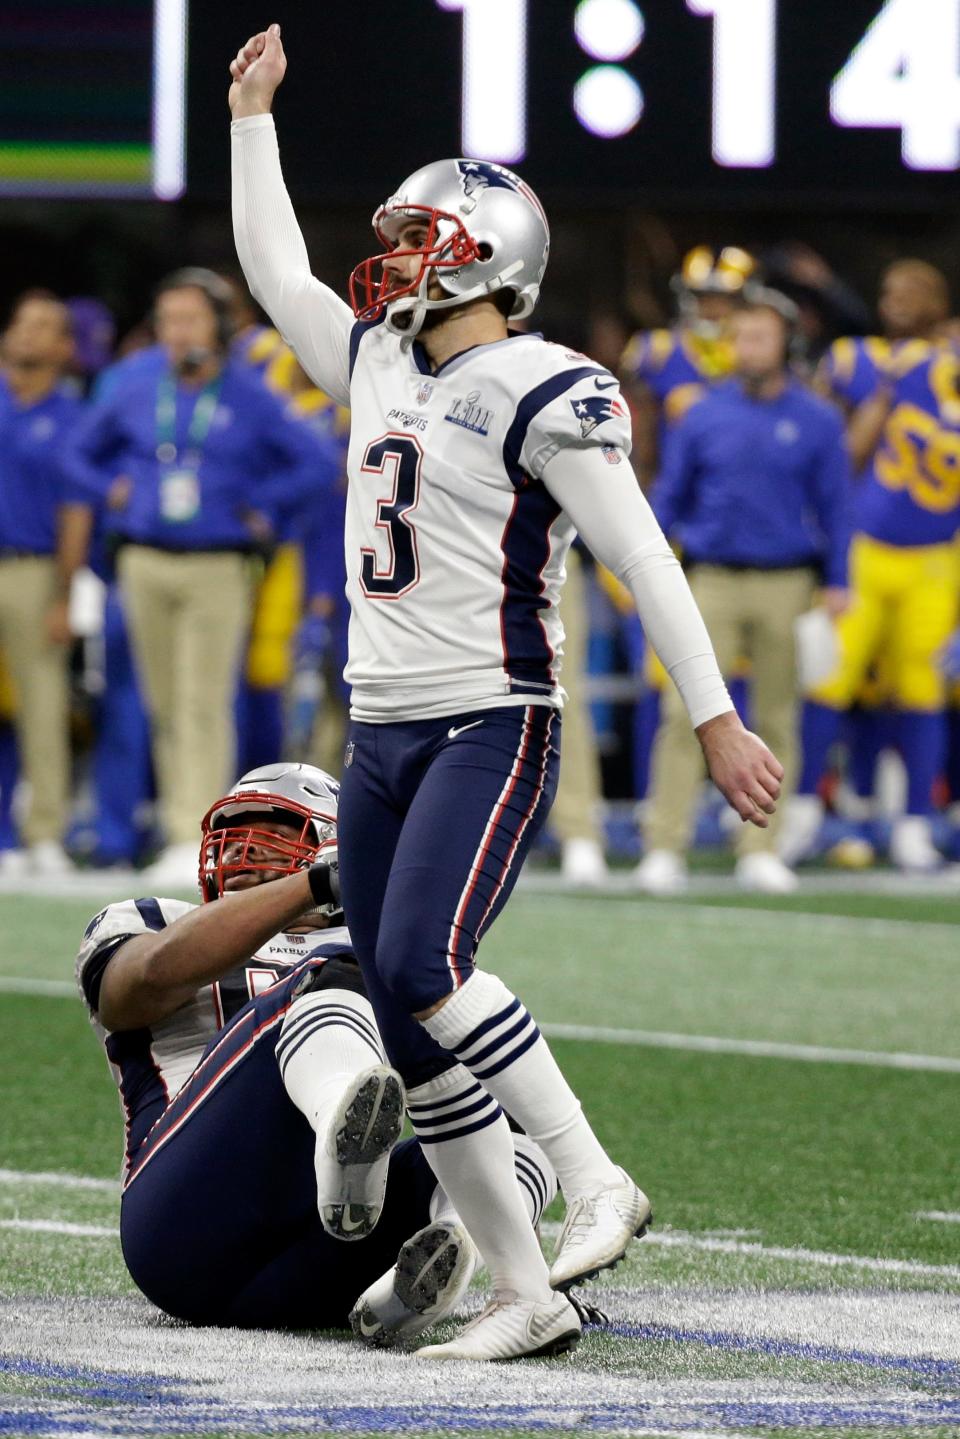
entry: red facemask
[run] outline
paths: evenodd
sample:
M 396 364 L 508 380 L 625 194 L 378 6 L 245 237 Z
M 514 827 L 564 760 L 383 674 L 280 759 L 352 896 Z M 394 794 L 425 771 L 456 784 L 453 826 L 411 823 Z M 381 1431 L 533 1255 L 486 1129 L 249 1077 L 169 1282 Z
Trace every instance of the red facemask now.
M 292 801 L 278 802 L 276 795 L 252 793 L 242 795 L 242 802 L 229 796 L 217 801 L 203 818 L 200 854 L 200 886 L 203 902 L 219 899 L 225 893 L 225 881 L 233 875 L 252 873 L 265 874 L 278 878 L 298 872 L 321 856 L 324 851 L 336 847 L 336 836 L 318 842 L 314 826 L 318 819 L 335 825 L 335 816 L 319 816 L 307 808 Z M 256 827 L 255 821 L 213 827 L 212 818 L 225 804 L 269 805 L 271 818 L 290 819 L 291 825 L 283 834 Z
M 406 283 L 383 268 L 384 254 L 376 255 L 360 263 L 351 274 L 349 282 L 350 299 L 356 318 L 367 321 L 379 319 L 385 307 L 394 300 L 417 293 L 424 276 L 429 269 L 454 270 L 481 258 L 480 248 L 455 215 L 423 205 L 405 205 L 392 212 L 382 208 L 374 218 L 374 228 L 386 252 L 396 258 L 419 257 L 420 263 L 416 276 Z M 427 235 L 421 247 L 405 249 L 396 247 L 382 229 L 383 221 L 391 215 L 400 215 L 405 220 L 423 220 L 427 227 Z M 454 227 L 452 232 L 439 236 L 440 222 L 447 222 Z

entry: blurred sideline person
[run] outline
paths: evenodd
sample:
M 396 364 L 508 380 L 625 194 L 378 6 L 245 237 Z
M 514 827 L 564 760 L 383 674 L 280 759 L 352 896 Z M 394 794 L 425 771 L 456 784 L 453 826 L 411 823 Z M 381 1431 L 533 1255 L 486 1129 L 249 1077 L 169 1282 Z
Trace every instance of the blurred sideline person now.
M 270 546 L 278 529 L 324 482 L 323 453 L 317 442 L 241 362 L 229 358 L 229 291 L 213 272 L 190 268 L 172 273 L 157 290 L 154 321 L 162 362 L 147 357 L 116 378 L 105 400 L 94 407 L 77 434 L 70 455 L 71 470 L 109 505 L 122 595 L 134 657 L 150 721 L 157 789 L 166 846 L 151 871 L 151 882 L 169 887 L 190 883 L 194 865 L 193 818 L 224 787 L 235 757 L 233 708 L 237 677 L 249 626 L 257 555 Z
M 231 64 L 234 237 L 248 283 L 324 393 L 352 408 L 345 555 L 351 612 L 348 671 L 352 711 L 338 824 L 345 912 L 386 1048 L 408 1086 L 408 1111 L 435 1170 L 490 1268 L 494 1301 L 450 1342 L 419 1349 L 420 1358 L 493 1360 L 565 1352 L 578 1342 L 582 1325 L 564 1290 L 619 1260 L 650 1219 L 649 1200 L 601 1146 L 530 1015 L 500 980 L 474 965 L 479 939 L 504 906 L 557 788 L 560 692 L 554 662 L 562 637 L 555 604 L 573 528 L 634 592 L 636 603 L 686 698 L 718 784 L 741 815 L 764 827 L 779 792 L 780 765 L 732 710 L 703 625 L 676 562 L 641 495 L 627 457 L 630 431 L 615 376 L 535 334 L 509 334 L 508 321 L 534 309 L 547 259 L 550 233 L 539 200 L 517 175 L 483 160 L 442 160 L 418 170 L 375 214 L 380 251 L 354 268 L 349 307 L 315 277 L 283 180 L 270 108 L 287 66 L 277 24 L 243 44 Z M 567 1215 L 549 1271 L 535 1242 L 516 1182 L 505 1111 L 541 1143 L 565 1188 Z
M 855 472 L 861 474 L 870 468 L 888 415 L 891 387 L 895 380 L 928 357 L 941 341 L 950 306 L 949 286 L 943 272 L 924 261 L 908 257 L 891 263 L 882 274 L 877 307 L 882 333 L 837 339 L 817 369 L 816 387 L 841 406 L 846 418 L 848 440 Z M 890 655 L 878 654 L 844 719 L 843 738 L 847 755 L 845 808 L 857 829 L 834 846 L 828 857 L 835 862 L 861 867 L 874 859 L 874 795 L 879 757 L 884 748 L 896 745 L 896 717 L 891 708 Z M 822 776 L 814 767 L 823 761 L 823 747 L 817 736 L 817 713 L 805 708 L 802 728 L 812 730 L 796 795 L 784 815 L 782 838 L 785 857 L 794 862 L 813 852 L 824 809 L 815 795 Z
M 851 605 L 838 625 L 839 658 L 834 672 L 810 693 L 804 716 L 804 773 L 785 839 L 799 856 L 813 843 L 822 818 L 822 803 L 814 789 L 840 733 L 842 717 L 859 696 L 871 668 L 878 663 L 894 709 L 895 735 L 908 779 L 906 811 L 894 826 L 890 851 L 894 863 L 904 870 L 926 871 L 942 863 L 930 830 L 934 786 L 944 769 L 947 738 L 947 683 L 941 660 L 957 622 L 960 575 L 957 532 L 960 527 L 960 353 L 952 345 L 935 348 L 904 374 L 891 376 L 867 403 L 885 416 L 879 446 L 855 492 L 851 552 Z
M 397 1144 L 403 1115 L 403 1084 L 389 1068 L 340 909 L 336 865 L 337 790 L 332 777 L 309 766 L 280 763 L 246 775 L 212 806 L 202 822 L 199 864 L 202 905 L 156 896 L 110 904 L 88 923 L 76 962 L 77 984 L 120 1091 L 125 1127 L 120 1235 L 126 1264 L 140 1290 L 164 1311 L 192 1323 L 267 1328 L 353 1327 L 363 1342 L 380 1344 L 413 1337 L 453 1308 L 469 1284 L 477 1253 L 414 1140 Z M 557 1188 L 549 1164 L 531 1140 L 516 1136 L 515 1159 L 534 1226 Z
M 65 305 L 50 292 L 29 291 L 18 300 L 2 340 L 2 379 L 0 383 L 0 645 L 14 690 L 14 718 L 23 777 L 30 787 L 30 805 L 23 824 L 23 850 L 5 850 L 0 863 L 6 872 L 27 869 L 53 876 L 71 867 L 61 844 L 68 812 L 70 782 L 68 652 L 70 640 L 69 601 L 72 577 L 86 557 L 93 515 L 82 488 L 78 490 L 61 467 L 62 452 L 83 411 L 79 401 L 60 387 L 73 353 L 69 313 Z
M 634 407 L 633 427 L 637 469 L 644 488 L 648 488 L 662 463 L 667 432 L 705 392 L 711 382 L 729 376 L 735 362 L 730 340 L 730 318 L 743 289 L 755 270 L 755 259 L 739 247 L 727 247 L 716 253 L 703 244 L 686 253 L 680 270 L 670 281 L 677 303 L 678 319 L 671 328 L 639 332 L 631 338 L 620 360 L 620 371 Z
M 794 779 L 797 690 L 794 624 L 809 607 L 820 572 L 824 579 L 823 601 L 831 615 L 838 615 L 846 604 L 849 466 L 840 418 L 827 402 L 811 393 L 790 374 L 789 351 L 795 310 L 791 302 L 775 291 L 754 288 L 734 316 L 731 328 L 737 372 L 694 405 L 673 433 L 652 500 L 665 531 L 679 540 L 686 558 L 693 593 L 714 639 L 721 670 L 727 674 L 743 652 L 752 662 L 752 719 L 776 746 L 784 767 L 783 793 L 789 795 Z M 703 766 L 673 690 L 667 690 L 653 757 L 652 790 L 645 827 L 645 856 L 635 873 L 639 885 L 653 893 L 675 892 L 686 886 L 685 850 L 689 844 Z M 777 819 L 766 830 L 743 829 L 738 836 L 736 877 L 744 888 L 784 893 L 795 887 L 795 877 L 776 855 Z

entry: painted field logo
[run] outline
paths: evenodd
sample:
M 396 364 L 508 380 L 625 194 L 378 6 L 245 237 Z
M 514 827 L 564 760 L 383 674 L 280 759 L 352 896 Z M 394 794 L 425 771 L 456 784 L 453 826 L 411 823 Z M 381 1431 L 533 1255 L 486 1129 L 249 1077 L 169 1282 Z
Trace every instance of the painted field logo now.
M 493 417 L 493 411 L 481 405 L 481 396 L 479 390 L 470 391 L 464 398 L 456 398 L 444 418 L 450 422 L 480 435 L 488 435 L 489 425 Z

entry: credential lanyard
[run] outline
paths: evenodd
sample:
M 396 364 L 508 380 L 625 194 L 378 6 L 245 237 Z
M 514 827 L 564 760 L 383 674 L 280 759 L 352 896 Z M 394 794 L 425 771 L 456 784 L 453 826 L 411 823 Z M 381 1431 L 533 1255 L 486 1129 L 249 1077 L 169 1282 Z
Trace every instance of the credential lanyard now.
M 201 389 L 195 403 L 188 430 L 186 447 L 181 462 L 181 466 L 198 471 L 222 386 L 222 374 L 218 376 Z M 156 457 L 163 465 L 175 465 L 180 459 L 176 438 L 176 385 L 171 374 L 163 374 L 158 387 L 156 409 Z

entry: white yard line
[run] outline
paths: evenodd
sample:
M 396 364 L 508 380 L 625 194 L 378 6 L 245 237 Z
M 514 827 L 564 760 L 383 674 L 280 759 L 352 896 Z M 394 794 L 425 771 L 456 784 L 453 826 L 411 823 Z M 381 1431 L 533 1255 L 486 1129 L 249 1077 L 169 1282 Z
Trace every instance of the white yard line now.
M 958 923 L 909 918 L 849 916 L 803 910 L 779 910 L 756 908 L 746 904 L 725 906 L 656 900 L 620 885 L 612 886 L 599 893 L 548 886 L 539 878 L 525 883 L 521 880 L 518 889 L 528 901 L 541 902 L 553 909 L 557 900 L 565 900 L 576 905 L 578 910 L 609 911 L 611 907 L 622 905 L 668 919 L 675 919 L 692 928 L 742 927 L 748 922 L 753 927 L 773 928 L 780 931 L 796 922 L 805 927 L 835 929 L 843 933 L 854 932 L 860 936 L 891 937 L 920 927 L 926 936 L 942 937 L 956 943 L 960 930 L 960 902 L 958 906 Z M 947 895 L 960 897 L 960 888 L 955 881 Z M 916 892 L 907 890 L 903 893 L 917 898 Z
M 930 1211 L 920 1211 L 915 1213 L 914 1217 L 918 1220 L 923 1220 L 935 1222 L 960 1224 L 960 1211 L 945 1211 L 934 1210 Z
M 816 1063 L 844 1063 L 904 1070 L 960 1073 L 960 1058 L 897 1052 L 871 1051 L 739 1038 L 564 1024 L 546 1022 L 539 1026 L 547 1037 L 571 1040 L 722 1054 L 737 1054 L 755 1057 L 794 1060 Z M 12 992 L 47 997 L 78 997 L 76 987 L 67 981 L 39 980 L 22 977 L 0 977 L 0 992 Z
M 80 997 L 76 985 L 68 981 L 48 980 L 22 976 L 0 976 L 0 994 L 5 992 L 52 997 Z
M 119 1238 L 118 1228 L 63 1222 L 65 1221 L 41 1220 L 10 1219 L 0 1221 L 0 1229 L 57 1234 L 78 1237 Z
M 761 1259 L 774 1259 L 813 1264 L 832 1268 L 849 1266 L 876 1272 L 900 1273 L 910 1275 L 960 1279 L 960 1266 L 931 1264 L 918 1261 L 889 1259 L 873 1256 L 862 1256 L 781 1246 L 769 1246 L 754 1242 L 721 1238 L 711 1235 L 698 1235 L 682 1231 L 659 1231 L 652 1228 L 643 1239 L 643 1244 L 662 1247 L 744 1255 Z M 541 1236 L 552 1241 L 560 1235 L 561 1223 L 548 1220 L 540 1226 Z
M 0 1184 L 12 1184 L 105 1192 L 120 1196 L 119 1180 L 111 1180 L 65 1173 L 43 1171 L 35 1172 L 0 1168 Z
M 551 1023 L 542 1023 L 539 1027 L 547 1037 L 573 1040 L 724 1054 L 739 1054 L 757 1057 L 787 1059 L 816 1063 L 842 1063 L 910 1070 L 960 1073 L 960 1059 L 898 1052 L 880 1052 L 735 1038 Z

